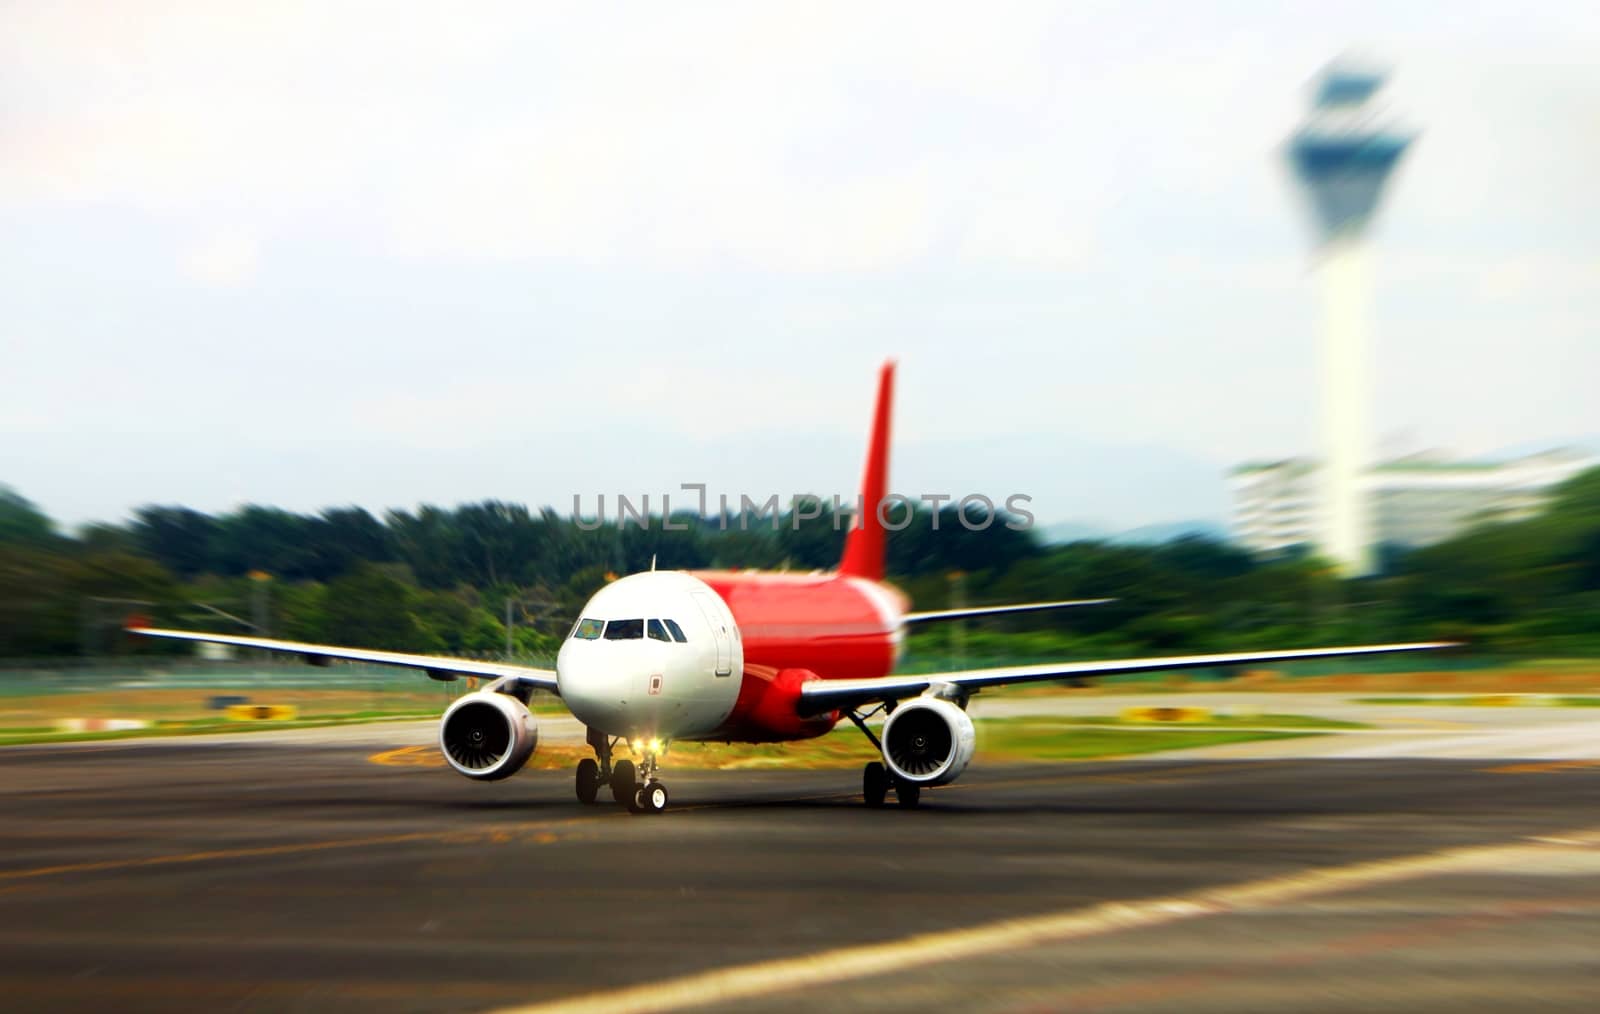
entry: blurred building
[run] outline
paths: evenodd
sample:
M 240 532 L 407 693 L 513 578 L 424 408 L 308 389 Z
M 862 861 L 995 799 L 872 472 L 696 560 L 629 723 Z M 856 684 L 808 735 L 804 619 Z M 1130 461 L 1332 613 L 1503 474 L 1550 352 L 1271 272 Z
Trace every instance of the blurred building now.
M 1432 454 L 1414 455 L 1381 463 L 1367 470 L 1359 479 L 1359 491 L 1369 506 L 1374 544 L 1413 548 L 1443 541 L 1481 522 L 1521 520 L 1539 512 L 1556 486 L 1584 470 L 1600 465 L 1600 458 L 1583 451 L 1563 449 L 1501 461 L 1465 461 Z M 1230 527 L 1235 541 L 1258 554 L 1273 555 L 1318 544 L 1319 471 L 1316 462 L 1302 457 L 1267 463 L 1245 464 L 1229 473 L 1233 503 Z
M 1232 498 L 1230 529 L 1234 540 L 1259 555 L 1277 555 L 1315 542 L 1317 530 L 1317 467 L 1309 459 L 1295 458 L 1269 463 L 1250 463 L 1235 468 L 1229 475 Z

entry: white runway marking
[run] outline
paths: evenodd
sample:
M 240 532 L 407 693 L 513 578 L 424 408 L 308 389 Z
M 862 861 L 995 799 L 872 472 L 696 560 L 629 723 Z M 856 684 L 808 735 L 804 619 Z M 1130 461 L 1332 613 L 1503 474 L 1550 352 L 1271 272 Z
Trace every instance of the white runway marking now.
M 1504 844 L 1471 846 L 1333 867 L 1318 868 L 1167 897 L 1115 902 L 911 937 L 726 968 L 637 986 L 505 1010 L 503 1014 L 616 1014 L 702 1007 L 898 972 L 912 968 L 1022 950 L 1043 945 L 1246 910 L 1270 908 L 1319 896 L 1427 876 L 1501 869 L 1524 863 L 1585 855 L 1600 844 L 1600 827 Z

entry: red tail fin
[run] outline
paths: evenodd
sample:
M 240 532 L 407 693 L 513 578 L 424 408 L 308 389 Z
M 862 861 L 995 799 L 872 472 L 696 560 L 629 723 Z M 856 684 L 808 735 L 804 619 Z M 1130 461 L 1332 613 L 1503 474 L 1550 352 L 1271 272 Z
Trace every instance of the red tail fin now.
M 859 524 L 853 524 L 847 533 L 839 574 L 878 581 L 884 578 L 885 546 L 886 534 L 879 517 L 879 507 L 887 492 L 887 479 L 893 387 L 894 363 L 890 361 L 884 364 L 880 372 L 877 400 L 861 489 Z

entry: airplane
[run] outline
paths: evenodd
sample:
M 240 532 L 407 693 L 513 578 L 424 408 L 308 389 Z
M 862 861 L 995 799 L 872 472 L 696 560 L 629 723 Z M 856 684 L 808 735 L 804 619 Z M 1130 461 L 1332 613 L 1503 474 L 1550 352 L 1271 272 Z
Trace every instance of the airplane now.
M 1105 598 L 912 612 L 907 597 L 885 580 L 886 527 L 875 506 L 886 501 L 894 362 L 880 371 L 858 515 L 848 528 L 841 562 L 833 572 L 647 571 L 616 579 L 591 596 L 559 649 L 554 671 L 513 664 L 209 633 L 131 626 L 131 633 L 292 653 L 317 666 L 341 660 L 416 668 L 439 680 L 487 676 L 492 682 L 453 701 L 441 716 L 437 743 L 450 768 L 469 779 L 488 781 L 510 777 L 525 765 L 537 748 L 539 729 L 528 706 L 533 690 L 552 691 L 586 728 L 593 754 L 576 765 L 576 794 L 585 805 L 596 802 L 604 788 L 633 813 L 660 813 L 668 807 L 668 790 L 659 777 L 661 759 L 673 741 L 764 743 L 804 740 L 827 734 L 845 719 L 857 726 L 882 756 L 862 769 L 865 805 L 884 808 L 891 792 L 902 808 L 917 807 L 924 789 L 953 783 L 974 759 L 975 727 L 966 709 L 972 696 L 986 688 L 1029 682 L 1321 658 L 1386 654 L 1452 647 L 1447 641 L 1053 663 L 918 674 L 896 674 L 909 626 L 939 620 L 1100 604 Z M 640 761 L 614 756 L 623 743 Z M 877 733 L 866 722 L 882 714 Z

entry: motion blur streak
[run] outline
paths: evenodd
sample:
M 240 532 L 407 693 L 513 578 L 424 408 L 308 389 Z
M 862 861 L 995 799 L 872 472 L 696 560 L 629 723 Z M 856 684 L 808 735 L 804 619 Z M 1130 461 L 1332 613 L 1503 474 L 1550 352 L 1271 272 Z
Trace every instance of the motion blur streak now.
M 545 821 L 476 831 L 455 829 L 443 831 L 419 832 L 216 850 L 187 853 L 58 865 L 0 872 L 0 883 L 71 874 L 283 855 L 291 855 L 332 850 L 425 841 L 444 841 L 460 844 L 501 844 L 519 840 L 547 843 L 559 840 L 550 834 L 551 829 L 591 822 L 595 817 L 553 821 Z
M 1234 885 L 1151 899 L 1108 902 L 1086 908 L 994 922 L 963 929 L 914 936 L 898 940 L 728 968 L 551 1003 L 504 1009 L 498 1014 L 622 1014 L 704 1006 L 784 992 L 793 989 L 905 971 L 910 968 L 983 956 L 1249 909 L 1263 909 L 1320 896 L 1428 876 L 1469 873 L 1600 847 L 1600 826 L 1554 836 L 1542 836 L 1506 844 L 1471 846 L 1332 867 L 1316 868 Z

